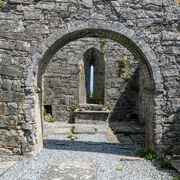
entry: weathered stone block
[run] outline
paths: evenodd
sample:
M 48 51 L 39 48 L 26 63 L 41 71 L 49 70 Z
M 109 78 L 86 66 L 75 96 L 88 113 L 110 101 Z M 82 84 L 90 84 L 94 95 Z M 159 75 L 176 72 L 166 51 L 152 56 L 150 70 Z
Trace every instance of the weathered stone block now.
M 142 0 L 142 5 L 146 5 L 144 6 L 148 5 L 152 5 L 150 4 L 158 6 L 162 6 L 162 0 L 158 1 L 154 0 Z
M 6 115 L 6 109 L 7 111 L 6 104 L 5 103 L 0 103 L 0 115 Z
M 31 130 L 32 128 L 31 124 L 27 122 L 23 122 L 22 125 L 22 129 L 27 130 Z
M 7 91 L 11 91 L 11 89 L 12 81 L 7 79 L 8 80 L 4 80 L 1 87 L 2 87 L 3 90 Z
M 0 148 L 0 156 L 8 155 L 12 155 L 12 151 L 9 150 L 4 148 Z
M 20 76 L 21 74 L 21 73 L 17 68 L 7 67 L 9 66 L 4 66 L 0 65 L 0 69 L 1 75 L 6 75 L 7 76 L 16 78 Z
M 35 10 L 37 11 L 25 11 L 24 14 L 24 18 L 27 20 L 37 20 L 41 19 L 41 12 L 43 11 L 39 10 Z
M 68 93 L 68 92 L 65 88 L 57 87 L 55 88 L 52 89 L 52 90 L 54 94 L 62 94 L 67 95 Z
M 93 7 L 93 3 L 92 0 L 82 0 L 82 4 L 87 8 L 92 8 Z
M 8 107 L 8 111 L 7 115 L 16 115 L 17 108 L 14 107 L 10 105 Z M 17 120 L 17 119 L 16 118 L 16 120 Z
M 28 42 L 18 41 L 17 40 L 15 47 L 17 50 L 22 51 L 30 51 L 30 44 Z
M 48 168 L 45 174 L 43 174 L 41 178 L 45 180 L 54 179 L 58 179 L 62 177 L 64 179 L 71 179 L 75 177 L 78 179 L 95 180 L 97 175 L 96 174 L 97 168 L 97 164 L 95 163 L 77 162 L 57 162 L 52 164 L 48 167 Z M 73 173 L 73 177 L 72 175 Z
M 3 93 L 0 97 L 0 101 L 7 102 L 15 102 L 22 101 L 24 96 L 24 94 L 22 93 L 14 92 L 11 91 L 7 92 L 3 92 Z
M 75 115 L 75 122 L 78 123 L 82 121 L 84 123 L 86 123 L 87 120 L 88 122 L 91 121 L 93 122 L 94 121 L 108 121 L 110 112 L 108 111 L 88 111 L 85 110 L 81 111 L 74 111 Z
M 173 111 L 178 113 L 178 112 L 180 109 L 179 110 L 180 106 L 179 108 L 180 102 L 180 98 L 173 98 L 172 101 L 172 107 Z
M 37 23 L 28 25 L 27 28 L 27 33 L 31 35 L 36 34 L 34 35 L 44 34 L 48 34 L 49 33 L 49 29 L 48 26 L 45 25 L 39 22 Z
M 12 91 L 19 92 L 21 89 L 21 84 L 19 80 L 15 81 L 13 81 L 12 86 Z
M 11 55 L 10 54 L 6 54 L 6 53 L 0 51 L 0 63 L 3 65 L 7 65 L 14 64 L 14 61 Z
M 5 123 L 7 124 L 5 125 L 12 126 L 16 126 L 17 124 L 17 116 L 14 116 L 9 114 L 9 116 L 7 118 Z M 15 114 L 14 112 L 13 114 Z
M 62 99 L 62 98 L 58 100 L 58 104 L 61 105 L 65 105 L 66 103 L 65 98 Z
M 22 3 L 23 0 L 11 0 L 8 2 L 15 3 Z

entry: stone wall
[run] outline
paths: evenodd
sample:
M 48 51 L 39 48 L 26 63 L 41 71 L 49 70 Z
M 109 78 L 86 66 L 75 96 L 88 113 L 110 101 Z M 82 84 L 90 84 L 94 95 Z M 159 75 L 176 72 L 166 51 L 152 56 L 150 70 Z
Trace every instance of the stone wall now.
M 127 120 L 134 119 L 138 120 L 138 88 L 139 90 L 138 81 L 138 64 L 137 60 L 135 60 L 133 55 L 125 48 L 119 44 L 114 42 L 110 40 L 106 40 L 106 44 L 102 48 L 102 43 L 106 39 L 92 38 L 85 38 L 69 43 L 65 46 L 53 57 L 48 66 L 44 75 L 44 105 L 52 105 L 52 114 L 60 121 L 71 121 L 73 117 L 72 106 L 75 105 L 79 106 L 81 104 L 88 103 L 86 96 L 85 90 L 87 92 L 86 83 L 84 78 L 83 83 L 79 78 L 79 74 L 81 73 L 79 69 L 79 65 L 84 64 L 82 68 L 84 68 L 83 76 L 85 78 L 85 73 L 88 69 L 88 62 L 86 65 L 84 62 L 84 53 L 87 53 L 88 50 L 92 48 L 96 48 L 101 55 L 99 61 L 103 60 L 105 65 L 104 74 L 100 71 L 101 78 L 97 77 L 97 82 L 94 82 L 94 85 L 97 90 L 94 93 L 94 97 L 98 97 L 99 93 L 101 95 L 99 98 L 95 98 L 96 100 L 89 104 L 99 104 L 98 100 L 102 100 L 100 102 L 110 109 L 112 113 L 109 120 Z M 96 63 L 94 68 L 101 69 L 103 65 Z M 125 66 L 122 68 L 121 61 L 125 60 Z M 103 84 L 103 89 L 99 86 L 99 82 Z M 78 87 L 80 83 L 82 87 Z M 83 100 L 79 102 L 79 99 L 83 99 Z M 102 96 L 103 94 L 104 98 Z
M 120 0 L 109 1 L 87 0 L 78 1 L 70 0 L 37 1 L 29 0 L 10 0 L 0 7 L 0 104 L 1 108 L 0 113 L 0 144 L 1 152 L 6 151 L 10 153 L 27 154 L 39 152 L 42 147 L 41 128 L 41 106 L 42 76 L 48 64 L 57 51 L 70 42 L 80 38 L 95 37 L 110 39 L 122 45 L 130 51 L 138 61 L 142 68 L 139 73 L 149 78 L 148 83 L 143 86 L 140 90 L 140 95 L 144 100 L 140 103 L 139 107 L 142 111 L 141 116 L 145 121 L 147 134 L 151 134 L 150 138 L 146 140 L 149 148 L 161 156 L 172 154 L 178 156 L 178 151 L 174 151 L 180 146 L 180 136 L 179 132 L 180 122 L 180 90 L 180 79 L 179 75 L 180 67 L 180 48 L 179 44 L 180 40 L 180 22 L 179 18 L 180 10 L 180 6 L 176 0 L 162 0 L 158 1 L 150 0 Z M 146 85 L 149 89 L 149 85 L 151 86 L 149 90 L 150 96 L 146 93 Z M 146 112 L 151 113 L 148 119 L 145 118 Z M 111 94 L 117 90 L 111 87 Z M 144 81 L 140 79 L 140 85 Z M 151 108 L 147 112 L 147 106 Z M 142 106 L 145 102 L 146 108 Z M 12 141 L 11 143 L 7 144 L 8 141 Z

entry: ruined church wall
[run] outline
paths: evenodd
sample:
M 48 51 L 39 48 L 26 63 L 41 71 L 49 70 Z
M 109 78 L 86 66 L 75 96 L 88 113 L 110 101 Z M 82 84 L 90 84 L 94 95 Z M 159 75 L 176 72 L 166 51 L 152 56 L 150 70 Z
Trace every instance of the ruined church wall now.
M 25 82 L 29 73 L 36 74 L 37 69 L 30 69 L 33 57 L 40 51 L 39 46 L 45 39 L 57 29 L 68 31 L 66 24 L 70 22 L 73 23 L 80 20 L 84 22 L 93 22 L 97 19 L 108 24 L 109 21 L 116 21 L 124 25 L 123 31 L 125 27 L 136 32 L 135 40 L 144 46 L 144 42 L 150 47 L 152 51 L 142 53 L 148 53 L 149 58 L 154 52 L 156 56 L 155 63 L 150 65 L 142 60 L 142 63 L 153 69 L 151 73 L 156 75 L 155 70 L 162 76 L 155 77 L 155 81 L 160 83 L 155 83 L 155 90 L 152 90 L 153 96 L 154 111 L 153 121 L 150 126 L 154 128 L 154 144 L 157 153 L 163 155 L 173 149 L 173 147 L 180 145 L 180 118 L 180 98 L 180 79 L 179 74 L 180 48 L 179 44 L 180 40 L 180 23 L 179 19 L 180 9 L 179 5 L 176 0 L 162 0 L 158 1 L 150 0 L 120 0 L 109 1 L 85 0 L 81 1 L 67 0 L 42 1 L 24 0 L 9 0 L 4 7 L 0 7 L 0 106 L 0 144 L 1 150 L 9 150 L 8 153 L 19 153 L 21 154 L 33 152 L 37 141 L 35 108 L 36 99 L 30 98 L 31 91 L 27 87 Z M 8 141 L 10 145 L 6 145 Z

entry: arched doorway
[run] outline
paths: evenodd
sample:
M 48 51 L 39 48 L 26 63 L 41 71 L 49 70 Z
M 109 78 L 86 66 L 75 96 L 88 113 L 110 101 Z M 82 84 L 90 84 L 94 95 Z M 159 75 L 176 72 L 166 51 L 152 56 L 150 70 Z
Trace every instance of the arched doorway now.
M 155 120 L 154 113 L 154 91 L 158 90 L 156 86 L 159 82 L 155 80 L 157 76 L 161 77 L 157 67 L 153 62 L 157 60 L 152 50 L 148 47 L 144 41 L 139 39 L 135 32 L 131 31 L 121 24 L 117 22 L 107 23 L 101 23 L 94 21 L 93 23 L 91 22 L 84 23 L 80 22 L 70 23 L 66 25 L 65 29 L 61 30 L 57 30 L 53 33 L 42 43 L 34 54 L 32 58 L 33 61 L 32 66 L 29 70 L 28 75 L 26 82 L 27 89 L 31 92 L 25 97 L 32 100 L 32 109 L 35 113 L 32 114 L 32 119 L 36 122 L 37 126 L 37 130 L 36 135 L 37 139 L 37 143 L 35 148 L 35 152 L 38 152 L 42 147 L 42 130 L 41 126 L 42 114 L 42 97 L 40 92 L 42 88 L 42 76 L 45 70 L 53 55 L 66 44 L 80 38 L 87 37 L 97 37 L 109 39 L 113 40 L 124 46 L 126 48 L 136 57 L 143 67 L 141 71 L 143 75 L 143 79 L 140 83 L 145 87 L 141 89 L 144 98 L 142 101 L 143 107 L 141 115 L 142 120 L 146 118 L 144 116 L 148 114 L 145 121 L 146 125 L 146 133 L 147 135 L 146 140 L 147 148 L 155 152 L 154 133 L 153 134 Z M 144 86 L 143 80 L 146 82 Z M 29 111 L 26 112 L 29 113 Z

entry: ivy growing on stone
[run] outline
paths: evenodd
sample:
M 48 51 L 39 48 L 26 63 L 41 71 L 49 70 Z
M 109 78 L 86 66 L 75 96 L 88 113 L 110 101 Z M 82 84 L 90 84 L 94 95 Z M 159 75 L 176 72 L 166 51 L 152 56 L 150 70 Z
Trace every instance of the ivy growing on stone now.
M 103 47 L 104 46 L 108 43 L 107 42 L 106 39 L 103 39 L 101 43 Z

